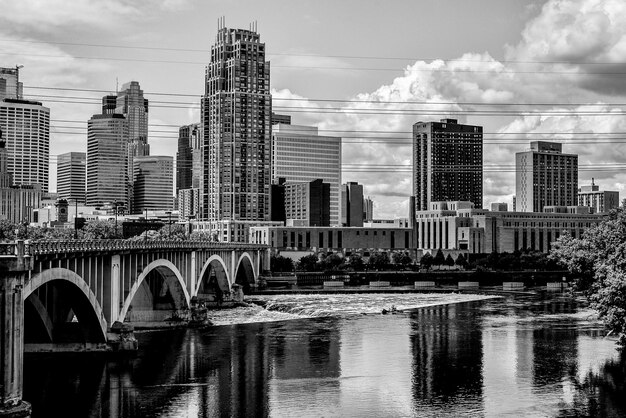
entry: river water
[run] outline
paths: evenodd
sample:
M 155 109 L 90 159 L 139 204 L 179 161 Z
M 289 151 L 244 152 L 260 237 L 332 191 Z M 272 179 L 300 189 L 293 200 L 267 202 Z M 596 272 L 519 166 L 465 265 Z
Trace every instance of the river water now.
M 626 416 L 625 363 L 611 338 L 604 338 L 605 333 L 591 310 L 569 297 L 554 297 L 547 299 L 521 297 L 462 302 L 463 296 L 453 295 L 455 304 L 432 306 L 439 301 L 432 295 L 416 304 L 429 306 L 412 310 L 414 295 L 334 295 L 266 298 L 268 311 L 258 307 L 243 310 L 252 323 L 216 326 L 201 330 L 176 330 L 137 333 L 141 348 L 135 357 L 112 359 L 89 355 L 26 356 L 24 398 L 33 404 L 33 417 L 211 417 L 226 416 L 329 417 L 504 417 Z M 380 307 L 396 304 L 397 314 L 380 315 Z M 265 323 L 254 320 L 284 319 L 310 315 L 314 317 Z M 234 310 L 220 320 L 233 321 Z

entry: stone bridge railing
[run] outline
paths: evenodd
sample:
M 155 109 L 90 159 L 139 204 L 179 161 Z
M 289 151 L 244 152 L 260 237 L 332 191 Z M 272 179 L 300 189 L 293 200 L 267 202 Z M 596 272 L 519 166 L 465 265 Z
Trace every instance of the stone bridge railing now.
M 269 248 L 265 245 L 241 243 L 198 241 L 160 241 L 150 240 L 144 241 L 132 240 L 43 240 L 41 241 L 21 241 L 5 243 L 0 243 L 0 256 L 30 255 L 75 252 L 111 251 L 146 250 L 153 250 L 157 249 L 168 250 L 261 250 Z

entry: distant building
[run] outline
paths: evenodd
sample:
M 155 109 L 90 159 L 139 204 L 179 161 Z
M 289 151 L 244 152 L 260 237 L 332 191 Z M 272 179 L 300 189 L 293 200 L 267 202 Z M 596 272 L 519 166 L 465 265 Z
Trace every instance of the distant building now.
M 286 179 L 283 177 L 280 178 L 274 179 L 271 186 L 271 221 L 282 222 L 283 226 L 286 222 L 285 199 L 285 187 Z
M 82 152 L 67 152 L 69 153 L 60 154 L 57 159 L 57 192 L 58 198 L 64 199 L 75 200 L 84 205 L 86 198 L 86 153 Z
M 204 176 L 206 180 L 202 193 L 204 201 L 202 218 L 214 222 L 225 220 L 240 221 L 270 221 L 271 151 L 271 118 L 272 100 L 270 90 L 270 64 L 265 59 L 265 44 L 261 42 L 259 34 L 254 30 L 232 29 L 219 26 L 215 44 L 211 48 L 211 60 L 206 68 L 205 85 L 205 94 L 202 100 L 202 122 L 204 130 Z
M 202 126 L 198 123 L 186 125 L 179 128 L 178 147 L 176 157 L 176 190 L 196 188 L 199 188 L 203 173 L 201 151 L 203 138 L 202 131 Z
M 363 207 L 364 212 L 363 214 L 363 218 L 364 222 L 372 222 L 374 218 L 374 207 L 373 202 L 369 196 L 366 198 L 364 198 Z
M 130 198 L 127 186 L 129 182 L 127 169 L 128 157 L 128 149 L 127 132 L 128 126 L 126 118 L 120 114 L 103 114 L 94 116 L 88 121 L 87 152 L 86 205 L 99 207 L 112 202 L 125 202 L 127 207 L 130 208 Z
M 593 177 L 591 185 L 581 186 L 578 190 L 578 205 L 591 207 L 592 213 L 606 213 L 613 209 L 618 208 L 620 204 L 618 191 L 610 191 L 600 190 L 599 186 L 594 183 Z
M 418 122 L 413 125 L 413 193 L 415 197 L 416 211 L 425 210 L 429 207 L 430 202 L 452 200 L 472 201 L 477 208 L 482 208 L 483 190 L 483 126 L 478 126 L 459 124 L 456 119 L 443 119 L 439 122 Z
M 292 224 L 297 224 L 300 226 L 330 226 L 330 183 L 324 183 L 320 178 L 314 181 L 303 183 L 285 183 L 285 214 L 287 225 Z
M 144 97 L 138 81 L 131 81 L 122 85 L 121 91 L 117 92 L 115 114 L 123 114 L 126 118 L 128 125 L 128 178 L 132 178 L 134 172 L 133 161 L 134 157 L 146 156 L 150 154 L 150 147 L 148 143 L 148 114 L 149 102 Z
M 8 163 L 8 170 L 12 175 L 14 185 L 23 186 L 37 185 L 43 193 L 48 191 L 49 183 L 50 110 L 40 102 L 23 100 L 12 98 L 5 98 L 0 104 L 0 128 L 3 132 L 6 144 Z
M 308 182 L 318 179 L 330 184 L 330 219 L 331 225 L 339 225 L 341 221 L 340 217 L 341 213 L 340 187 L 341 183 L 341 137 L 319 136 L 317 127 L 278 124 L 272 127 L 272 179 L 283 177 L 288 182 Z
M 147 210 L 173 210 L 173 158 L 169 156 L 144 156 L 134 158 L 134 169 L 133 184 L 134 196 L 133 213 L 141 213 Z
M 182 189 L 178 191 L 178 197 L 177 201 L 179 214 L 179 220 L 183 220 L 196 219 L 199 213 L 200 203 L 200 189 L 196 188 L 191 188 L 189 189 Z
M 529 150 L 516 153 L 516 191 L 515 210 L 522 212 L 541 212 L 545 206 L 574 206 L 578 204 L 577 196 L 578 186 L 578 155 L 562 153 L 562 147 L 560 143 L 541 141 L 531 141 Z
M 17 99 L 21 100 L 23 97 L 23 86 L 19 79 L 19 67 L 16 66 L 15 68 L 4 68 L 0 67 L 0 102 L 7 98 L 13 99 Z
M 341 205 L 342 213 L 342 226 L 361 227 L 363 226 L 364 203 L 363 196 L 363 185 L 361 185 L 356 182 L 349 182 L 342 185 L 341 193 L 342 201 Z
M 490 208 L 491 211 L 499 211 L 504 212 L 508 211 L 508 205 L 507 203 L 495 202 L 493 203 L 491 203 Z
M 290 125 L 291 123 L 291 116 L 289 115 L 285 115 L 277 114 L 272 112 L 272 125 L 279 124 Z

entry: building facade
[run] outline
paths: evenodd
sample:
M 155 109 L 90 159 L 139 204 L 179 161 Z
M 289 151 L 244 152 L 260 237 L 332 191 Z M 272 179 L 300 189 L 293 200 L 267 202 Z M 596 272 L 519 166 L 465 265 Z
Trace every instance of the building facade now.
M 261 43 L 259 34 L 253 30 L 231 29 L 219 26 L 215 44 L 211 47 L 211 61 L 206 68 L 205 93 L 202 103 L 202 123 L 204 131 L 204 169 L 206 182 L 203 186 L 203 218 L 212 221 L 230 220 L 255 221 L 268 221 L 270 217 L 270 195 L 271 121 L 270 64 L 265 59 L 265 44 Z
M 287 182 L 309 182 L 320 178 L 325 183 L 330 184 L 330 219 L 331 225 L 340 225 L 341 219 L 341 199 L 340 195 L 341 177 L 341 137 L 320 136 L 316 127 L 293 125 L 278 124 L 273 126 L 272 133 L 272 179 L 285 178 Z
M 515 210 L 522 212 L 541 212 L 545 206 L 574 206 L 578 204 L 577 196 L 578 188 L 578 155 L 562 153 L 562 144 L 544 141 L 531 141 L 529 150 L 516 153 L 516 181 Z
M 86 153 L 82 152 L 67 152 L 69 153 L 60 154 L 57 159 L 57 192 L 58 198 L 64 199 L 75 200 L 84 205 L 86 198 Z
M 363 206 L 364 213 L 363 216 L 363 221 L 366 222 L 372 222 L 374 219 L 374 206 L 373 201 L 368 195 L 368 197 L 364 199 Z
M 577 207 L 558 209 L 551 213 L 492 211 L 474 208 L 472 202 L 432 202 L 430 210 L 416 212 L 416 248 L 424 250 L 459 250 L 471 253 L 511 252 L 521 250 L 548 252 L 555 241 L 565 232 L 579 238 L 585 230 L 597 224 L 602 220 L 601 216 L 584 213 Z
M 19 99 L 23 99 L 23 86 L 19 79 L 19 66 L 12 68 L 6 68 L 0 67 L 0 102 L 6 98 Z
M 361 185 L 356 182 L 349 182 L 341 186 L 341 196 L 342 200 L 341 204 L 342 216 L 342 226 L 363 227 L 363 223 L 365 210 L 364 208 L 363 189 L 363 185 Z
M 178 145 L 176 157 L 176 191 L 183 189 L 199 188 L 203 175 L 201 150 L 203 141 L 202 126 L 198 123 L 186 125 L 179 128 L 179 132 Z
M 170 156 L 145 156 L 134 158 L 134 165 L 133 186 L 134 196 L 133 213 L 141 213 L 147 210 L 166 210 L 171 211 L 173 208 L 173 158 Z
M 593 177 L 591 185 L 581 186 L 578 190 L 578 206 L 586 206 L 591 208 L 592 213 L 608 213 L 610 210 L 618 208 L 620 204 L 619 195 L 619 191 L 610 191 L 600 190 L 599 186 L 594 183 Z
M 297 224 L 300 226 L 330 226 L 330 184 L 324 182 L 320 179 L 305 183 L 285 183 L 284 200 L 285 198 L 285 216 L 287 224 Z
M 18 186 L 29 185 L 37 185 L 43 193 L 48 192 L 49 180 L 50 116 L 50 110 L 39 102 L 9 98 L 5 98 L 0 104 L 0 128 L 3 132 L 6 143 L 8 166 L 8 171 L 12 174 L 13 184 Z
M 415 198 L 416 210 L 426 210 L 432 201 L 458 200 L 471 201 L 478 208 L 482 208 L 483 190 L 483 126 L 478 126 L 459 124 L 456 119 L 443 119 L 439 122 L 418 122 L 413 125 L 413 194 Z
M 126 118 L 120 114 L 105 114 L 101 115 L 94 115 L 88 122 L 87 149 L 86 205 L 99 207 L 116 201 L 125 203 L 127 208 L 130 208 L 130 197 L 128 191 L 128 149 L 127 132 L 128 126 Z
M 194 188 L 188 189 L 182 189 L 178 191 L 178 195 L 177 203 L 179 214 L 179 221 L 187 221 L 191 219 L 195 219 L 199 216 L 200 200 L 200 189 Z
M 125 115 L 128 125 L 128 177 L 132 178 L 134 173 L 133 160 L 136 157 L 146 156 L 150 154 L 150 147 L 148 143 L 148 116 L 149 102 L 144 97 L 138 81 L 131 81 L 123 84 L 121 89 L 115 98 L 115 113 Z

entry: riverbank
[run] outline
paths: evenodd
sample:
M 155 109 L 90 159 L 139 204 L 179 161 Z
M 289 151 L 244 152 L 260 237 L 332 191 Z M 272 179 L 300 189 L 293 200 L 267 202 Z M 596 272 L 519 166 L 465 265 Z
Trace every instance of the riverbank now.
M 270 322 L 322 317 L 345 317 L 355 315 L 381 315 L 384 310 L 391 311 L 394 306 L 396 311 L 401 314 L 413 310 L 426 307 L 478 301 L 500 297 L 496 295 L 460 293 L 390 293 L 356 292 L 338 294 L 321 293 L 302 293 L 253 295 L 246 299 L 248 306 L 242 306 L 217 310 L 209 310 L 208 317 L 214 326 L 234 325 L 247 323 Z

